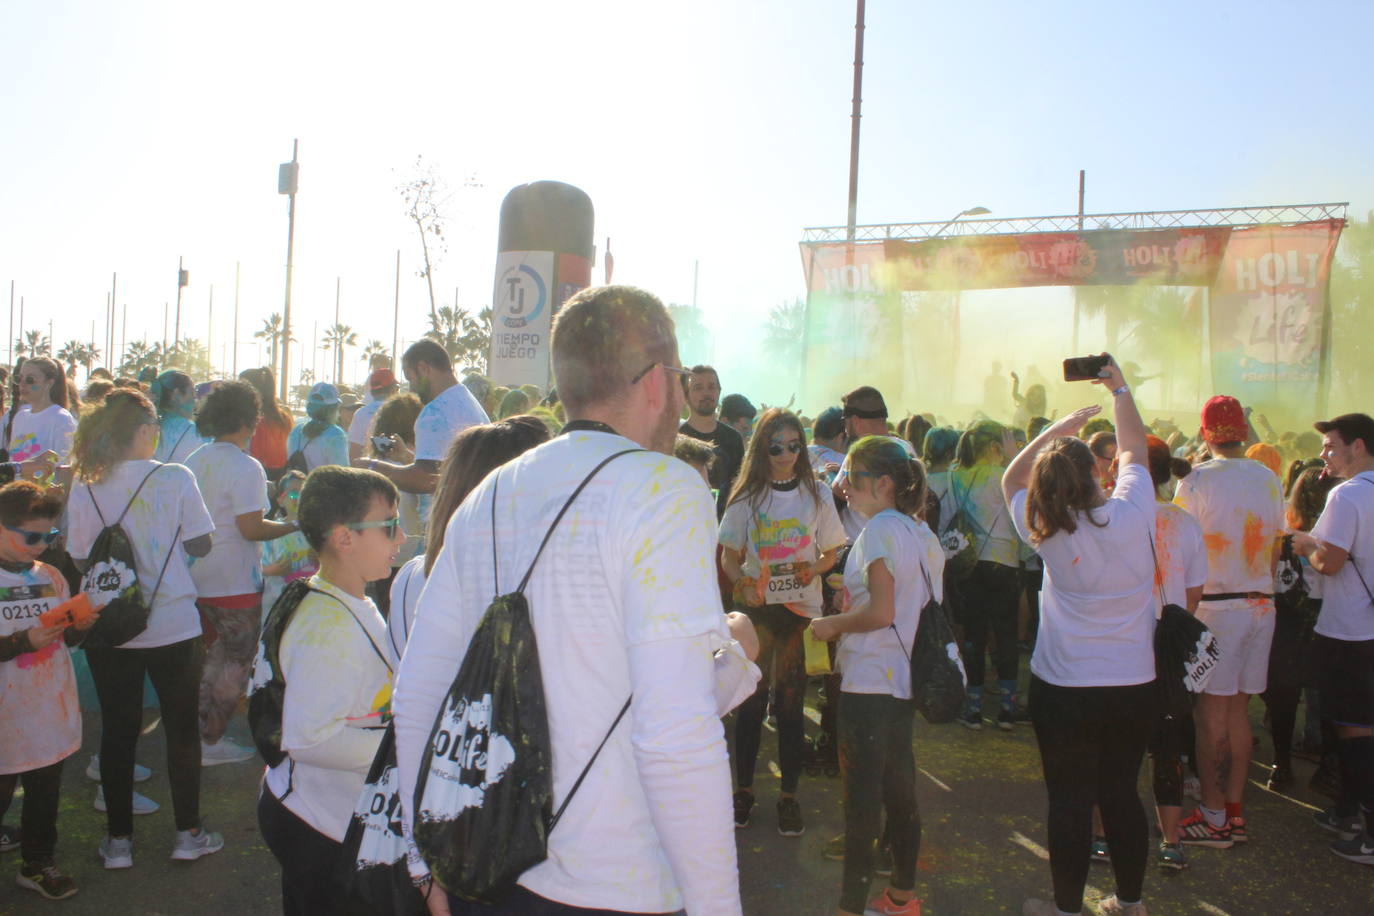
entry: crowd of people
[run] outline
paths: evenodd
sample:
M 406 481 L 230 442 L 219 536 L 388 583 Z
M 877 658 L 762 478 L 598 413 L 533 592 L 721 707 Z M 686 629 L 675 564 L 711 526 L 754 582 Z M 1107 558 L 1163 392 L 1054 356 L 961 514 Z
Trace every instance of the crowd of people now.
M 975 732 L 1033 727 L 1044 773 L 1052 900 L 1027 899 L 1025 914 L 1079 914 L 1092 863 L 1110 863 L 1117 887 L 1100 911 L 1141 916 L 1147 868 L 1188 869 L 1187 846 L 1226 848 L 1251 841 L 1244 796 L 1254 742 L 1249 699 L 1264 697 L 1273 749 L 1270 789 L 1294 785 L 1294 752 L 1321 758 L 1311 785 L 1334 801 L 1315 817 L 1343 859 L 1374 866 L 1374 418 L 1351 413 L 1281 436 L 1224 394 L 1203 405 L 1197 435 L 1142 418 L 1126 376 L 1109 356 L 1096 381 L 1111 396 L 1110 420 L 1095 406 L 1048 417 L 1044 386 L 1012 384 L 1011 400 L 960 426 L 926 413 L 895 419 L 878 389 L 861 385 L 810 417 L 724 391 L 713 367 L 682 367 L 671 318 L 655 296 L 627 286 L 583 290 L 555 316 L 551 390 L 498 387 L 480 375 L 460 376 L 444 348 L 429 339 L 373 366 L 361 396 L 324 382 L 311 387 L 299 420 L 278 399 L 271 369 L 200 382 L 176 369 L 117 379 L 98 369 L 81 392 L 49 358 L 25 359 L 12 369 L 0 447 L 0 819 L 23 784 L 21 824 L 0 827 L 0 847 L 20 849 L 19 885 L 56 900 L 77 892 L 55 858 L 62 764 L 82 746 L 76 674 L 87 666 L 99 700 L 100 750 L 88 766 L 108 828 L 98 847 L 105 869 L 133 867 L 135 818 L 160 806 L 134 790 L 146 676 L 160 705 L 175 822 L 170 857 L 193 861 L 226 845 L 200 818 L 200 768 L 268 758 L 256 811 L 262 836 L 279 864 L 285 913 L 367 912 L 347 883 L 349 823 L 381 747 L 392 740 L 414 909 L 434 914 L 741 913 L 735 835 L 757 820 L 755 775 L 765 719 L 776 726 L 780 777 L 773 820 L 781 837 L 802 836 L 804 773 L 827 759 L 841 776 L 845 830 L 824 851 L 844 864 L 836 913 L 920 916 L 913 700 L 924 672 L 912 663 L 925 615 L 949 613 L 968 680 L 957 724 Z M 435 849 L 428 828 L 447 812 L 417 810 L 455 677 L 496 608 L 516 593 L 537 636 L 554 819 L 541 852 L 497 901 L 456 894 L 449 879 L 467 850 Z M 1191 662 L 1207 675 L 1188 715 L 1166 709 L 1161 683 L 1182 673 L 1157 656 L 1156 632 L 1178 608 L 1206 626 L 1214 642 Z M 270 682 L 280 689 L 270 754 L 227 737 L 240 703 Z M 473 757 L 485 769 L 505 739 L 484 719 Z M 820 669 L 821 730 L 808 739 L 803 705 Z M 1148 755 L 1156 810 L 1148 817 L 1136 781 Z M 487 769 L 470 806 L 502 804 Z M 141 604 L 140 626 L 110 635 Z

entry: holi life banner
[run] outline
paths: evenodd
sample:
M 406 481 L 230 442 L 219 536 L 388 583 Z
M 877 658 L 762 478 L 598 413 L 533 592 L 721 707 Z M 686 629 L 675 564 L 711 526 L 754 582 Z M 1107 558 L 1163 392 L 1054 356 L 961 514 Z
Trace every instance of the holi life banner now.
M 870 243 L 802 246 L 803 263 L 811 292 L 965 290 L 1047 286 L 1152 284 L 1208 287 L 1217 273 L 1231 229 L 1224 227 L 1017 234 L 948 238 L 919 241 L 892 240 Z
M 1213 390 L 1237 397 L 1241 403 L 1298 416 L 1311 416 L 1324 411 L 1324 352 L 1329 334 L 1327 300 L 1331 264 L 1344 222 L 1338 219 L 1283 226 L 1268 226 L 1233 229 L 1208 303 Z

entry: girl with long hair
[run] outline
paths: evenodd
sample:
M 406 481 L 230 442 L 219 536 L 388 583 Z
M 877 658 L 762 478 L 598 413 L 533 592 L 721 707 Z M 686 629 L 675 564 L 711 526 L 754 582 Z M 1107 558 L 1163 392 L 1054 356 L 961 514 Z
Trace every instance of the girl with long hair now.
M 957 721 L 975 731 L 984 724 L 983 711 L 985 667 L 990 641 L 996 645 L 993 654 L 1001 697 L 996 725 L 1004 731 L 1027 721 L 1017 694 L 1019 663 L 1017 628 L 1021 549 L 999 482 L 1007 461 L 1015 454 L 1015 443 L 1010 429 L 992 421 L 981 421 L 962 433 L 956 451 L 957 463 L 949 477 L 953 514 L 962 514 L 970 531 L 977 558 L 971 570 L 957 583 L 959 617 L 964 627 L 968 649 L 964 657 L 968 679 L 968 697 Z
M 142 727 L 143 678 L 149 677 L 158 696 L 167 749 L 167 770 L 175 813 L 174 859 L 192 860 L 222 849 L 223 837 L 202 828 L 199 808 L 201 751 L 198 723 L 198 694 L 205 654 L 188 558 L 208 555 L 214 526 L 191 471 L 184 466 L 153 461 L 160 426 L 154 405 L 139 391 L 119 389 L 81 419 L 73 447 L 75 477 L 68 505 L 68 550 L 83 568 L 99 533 L 118 518 L 132 545 L 137 577 L 150 608 L 146 629 L 121 645 L 85 650 L 101 708 L 100 775 L 109 831 L 98 847 L 107 869 L 130 868 L 133 862 L 133 771 L 135 748 Z
M 68 409 L 69 401 L 66 375 L 56 362 L 45 357 L 27 358 L 16 373 L 20 406 L 14 414 L 6 446 L 13 462 L 24 462 L 46 451 L 54 451 L 58 456 L 58 463 L 66 463 L 78 422 Z
M 319 467 L 331 465 L 349 467 L 347 434 L 339 424 L 340 399 L 337 387 L 321 381 L 311 389 L 306 405 L 307 417 L 294 427 L 287 439 L 286 448 L 288 465 L 298 453 L 304 461 L 306 473 Z
M 740 471 L 720 524 L 721 565 L 731 582 L 736 603 L 755 625 L 760 647 L 757 662 L 763 674 L 756 692 L 739 707 L 735 738 L 737 790 L 734 797 L 736 827 L 747 827 L 755 803 L 753 783 L 763 720 L 767 711 L 771 671 L 778 731 L 781 790 L 777 808 L 779 832 L 785 836 L 801 836 L 805 828 L 796 794 L 802 768 L 804 736 L 803 699 L 806 682 L 803 635 L 809 621 L 822 615 L 821 577 L 831 569 L 846 538 L 829 488 L 817 482 L 808 457 L 804 431 L 796 415 L 773 407 L 761 415 L 747 446 Z
M 284 469 L 288 455 L 286 441 L 293 425 L 292 415 L 278 402 L 274 373 L 269 367 L 245 369 L 239 376 L 240 380 L 248 382 L 259 392 L 262 418 L 255 431 L 249 453 L 262 464 L 270 480 L 276 480 Z
M 1101 913 L 1145 916 L 1141 898 L 1149 841 L 1148 823 L 1135 785 L 1157 716 L 1157 692 L 1153 642 L 1157 602 L 1151 542 L 1156 523 L 1155 492 L 1148 466 L 1145 428 L 1118 365 L 1110 358 L 1098 382 L 1112 391 L 1118 443 L 1119 476 L 1110 498 L 1104 493 L 1092 451 L 1076 435 L 1100 407 L 1084 407 L 1048 427 L 1010 462 L 1001 485 L 1018 533 L 1039 552 L 1046 569 L 1039 632 L 1031 662 L 1030 709 L 1048 792 L 1048 846 L 1055 901 L 1028 900 L 1022 909 L 1027 916 L 1079 913 L 1090 861 L 1093 804 L 1099 804 L 1115 873 L 1118 893 L 1102 903 Z
M 190 375 L 175 369 L 164 371 L 150 384 L 148 393 L 158 413 L 161 429 L 155 461 L 184 464 L 187 458 L 205 442 L 197 433 L 193 419 L 196 409 L 195 387 Z
M 925 507 L 926 477 L 923 466 L 891 437 L 867 436 L 850 448 L 842 489 L 849 505 L 869 520 L 851 548 L 843 573 L 847 606 L 841 614 L 811 620 L 810 630 L 820 640 L 840 639 L 836 660 L 841 674 L 837 729 L 845 814 L 844 875 L 838 910 L 840 916 L 879 913 L 888 916 L 919 916 L 921 901 L 914 896 L 921 827 L 915 792 L 912 690 L 909 659 L 922 610 L 929 600 L 939 597 L 945 557 L 935 534 L 917 517 Z M 886 891 L 869 901 L 869 890 L 883 810 L 888 815 L 884 838 L 892 853 L 893 875 Z

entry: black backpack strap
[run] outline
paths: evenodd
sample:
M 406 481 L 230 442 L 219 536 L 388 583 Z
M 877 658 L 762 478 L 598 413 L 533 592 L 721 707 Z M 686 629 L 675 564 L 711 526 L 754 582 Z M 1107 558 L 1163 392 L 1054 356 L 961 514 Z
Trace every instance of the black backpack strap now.
M 493 477 L 493 483 L 491 501 L 492 538 L 491 542 L 492 548 L 493 574 L 494 582 L 493 595 L 499 595 L 499 567 L 496 538 L 496 508 L 499 479 L 499 470 Z
M 309 591 L 321 594 L 333 600 L 341 605 L 362 631 L 374 653 L 382 661 L 388 672 L 394 674 L 391 664 L 377 646 L 363 624 L 352 611 L 347 604 L 336 596 L 320 589 L 310 588 Z
M 581 492 L 604 467 L 615 459 L 627 454 L 644 451 L 644 449 L 628 449 L 613 454 L 602 461 L 590 472 L 573 492 L 558 513 L 545 535 L 526 573 L 516 589 L 516 593 L 522 593 L 530 580 L 537 562 L 552 536 L 559 523 Z M 494 480 L 493 495 L 493 520 L 495 511 L 495 482 Z
M 172 557 L 179 545 L 179 536 L 182 529 L 181 525 L 178 525 L 173 537 L 171 545 L 165 558 L 160 571 L 152 593 L 148 601 L 148 609 L 151 614 L 157 595 L 164 580 L 166 571 Z
M 620 722 L 628 711 L 632 700 L 632 696 L 627 698 L 623 706 L 597 748 L 594 752 L 548 825 L 546 833 L 551 833 L 582 784 L 603 748 Z

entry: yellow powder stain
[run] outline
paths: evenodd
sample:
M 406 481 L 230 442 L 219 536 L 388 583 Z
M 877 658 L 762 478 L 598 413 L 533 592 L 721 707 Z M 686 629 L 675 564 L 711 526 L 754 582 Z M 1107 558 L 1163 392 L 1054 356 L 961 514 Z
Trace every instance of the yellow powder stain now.
M 1257 562 L 1265 545 L 1264 528 L 1262 520 L 1253 513 L 1248 513 L 1243 527 L 1242 545 L 1248 568 L 1253 571 L 1258 571 L 1261 567 Z
M 1213 562 L 1219 561 L 1219 560 L 1231 546 L 1232 541 L 1223 534 L 1218 532 L 1204 534 L 1204 540 L 1207 546 L 1208 553 Z

